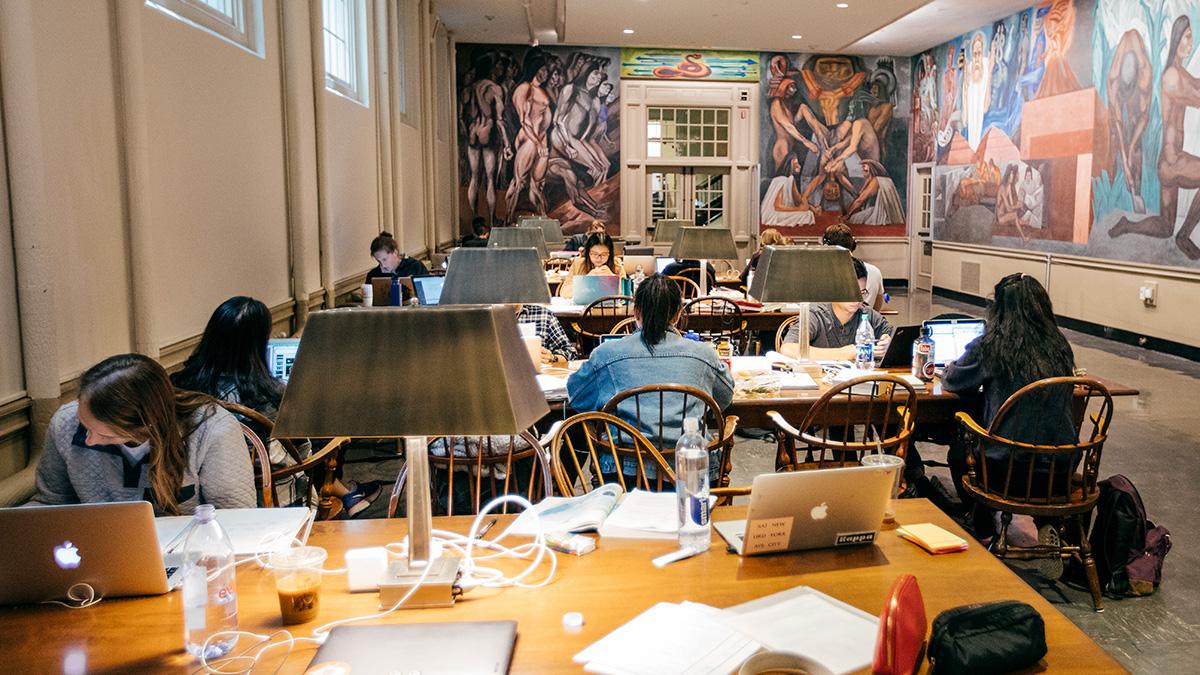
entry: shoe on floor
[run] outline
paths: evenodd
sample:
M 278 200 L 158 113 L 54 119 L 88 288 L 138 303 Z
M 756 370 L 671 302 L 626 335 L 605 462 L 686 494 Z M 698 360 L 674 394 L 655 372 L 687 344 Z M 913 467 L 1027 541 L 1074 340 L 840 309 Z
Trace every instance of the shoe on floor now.
M 1034 560 L 1033 569 L 1046 578 L 1052 580 L 1058 580 L 1064 573 L 1064 564 L 1062 556 L 1056 556 L 1052 558 L 1042 558 Z M 1060 535 L 1056 526 L 1051 524 L 1045 524 L 1038 528 L 1038 546 L 1057 547 L 1061 545 Z
M 355 483 L 348 493 L 341 498 L 347 517 L 352 518 L 366 510 L 382 491 L 379 482 Z

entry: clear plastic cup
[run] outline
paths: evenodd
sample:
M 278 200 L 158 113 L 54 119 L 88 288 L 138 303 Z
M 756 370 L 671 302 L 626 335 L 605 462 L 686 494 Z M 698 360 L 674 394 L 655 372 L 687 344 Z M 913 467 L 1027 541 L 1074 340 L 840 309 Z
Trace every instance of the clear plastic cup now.
M 313 546 L 303 546 L 272 552 L 270 556 L 270 564 L 274 571 L 283 625 L 305 623 L 312 620 L 318 615 L 322 581 L 322 569 L 328 554 L 324 548 Z
M 888 523 L 894 522 L 895 518 L 894 502 L 897 497 L 900 481 L 905 465 L 905 460 L 899 456 L 884 454 L 865 454 L 860 461 L 863 466 L 870 466 L 886 468 L 894 467 L 894 478 L 889 500 L 885 509 L 883 522 Z

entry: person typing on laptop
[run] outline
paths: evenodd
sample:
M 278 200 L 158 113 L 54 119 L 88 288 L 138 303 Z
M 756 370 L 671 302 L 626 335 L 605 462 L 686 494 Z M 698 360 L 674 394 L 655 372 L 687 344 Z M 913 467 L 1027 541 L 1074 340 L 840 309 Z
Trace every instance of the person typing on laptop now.
M 865 310 L 869 313 L 869 321 L 877 340 L 876 354 L 884 353 L 894 331 L 889 322 L 877 311 L 869 307 L 863 302 L 847 302 L 843 303 L 810 303 L 810 333 L 811 357 L 815 360 L 853 360 L 855 352 L 855 336 L 859 325 L 861 312 Z M 793 324 L 779 349 L 780 353 L 795 358 L 799 352 L 799 324 Z M 862 262 L 852 258 L 860 291 L 866 297 L 867 272 Z
M 574 291 L 574 281 L 576 276 L 593 275 L 604 275 L 624 278 L 626 274 L 620 259 L 615 256 L 615 245 L 612 237 L 603 232 L 590 234 L 579 254 L 573 261 L 568 275 L 563 281 L 559 290 L 559 296 L 566 298 L 572 298 Z
M 390 233 L 385 231 L 373 239 L 370 245 L 371 254 L 378 264 L 375 268 L 368 272 L 365 283 L 369 284 L 374 277 L 389 277 L 394 279 L 400 277 L 409 277 L 430 273 L 423 263 L 402 253 L 399 249 L 398 243 Z
M 541 338 L 542 343 L 541 354 L 541 364 L 546 365 L 565 366 L 577 356 L 572 341 L 567 335 L 560 322 L 547 308 L 540 305 L 527 304 L 521 305 L 517 311 L 517 323 L 534 323 L 536 335 Z
M 81 375 L 79 399 L 61 407 L 50 420 L 43 454 L 37 466 L 35 504 L 61 504 L 147 500 L 158 514 L 191 514 L 199 503 L 208 503 L 220 508 L 254 508 L 256 500 L 253 470 L 240 427 L 236 419 L 207 395 L 174 389 L 162 365 L 140 354 L 110 356 Z
M 203 393 L 220 400 L 247 406 L 274 421 L 286 385 L 271 374 L 266 358 L 267 345 L 272 326 L 270 311 L 263 302 L 250 297 L 236 296 L 222 303 L 212 314 L 197 347 L 185 362 L 181 370 L 170 377 L 177 388 Z M 336 478 L 332 487 L 334 495 L 340 498 L 346 514 L 352 517 L 367 509 L 381 491 L 381 486 L 375 482 L 348 485 Z M 247 419 L 239 419 L 256 433 L 268 448 L 270 460 L 273 466 L 289 466 L 296 463 L 279 441 L 270 439 L 268 430 Z M 288 505 L 300 501 L 304 495 L 294 490 L 294 479 L 276 483 L 276 492 L 281 504 Z M 311 445 L 306 441 L 298 446 L 302 458 L 311 453 Z

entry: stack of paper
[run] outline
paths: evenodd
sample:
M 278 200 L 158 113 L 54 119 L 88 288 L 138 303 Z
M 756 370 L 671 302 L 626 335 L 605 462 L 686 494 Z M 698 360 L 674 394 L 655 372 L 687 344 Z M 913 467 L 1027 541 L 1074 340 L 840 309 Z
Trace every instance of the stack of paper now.
M 235 555 L 251 555 L 286 549 L 293 545 L 293 539 L 306 540 L 309 521 L 316 513 L 305 507 L 269 508 L 216 509 L 215 518 L 229 536 L 234 548 Z M 183 531 L 192 523 L 192 516 L 156 517 L 155 525 L 161 549 L 177 549 L 182 542 Z
M 696 603 L 659 603 L 577 654 L 573 661 L 584 665 L 587 672 L 616 674 L 703 673 L 727 673 L 735 671 L 742 662 L 761 649 L 793 652 L 809 658 L 836 674 L 851 673 L 871 666 L 879 618 L 808 587 L 800 586 L 723 610 Z
M 616 675 L 726 674 L 736 671 L 740 664 L 760 649 L 761 645 L 743 634 L 733 631 L 719 618 L 720 610 L 701 604 L 687 602 L 680 604 L 660 602 L 574 656 L 574 661 L 585 666 L 586 672 Z
M 567 396 L 567 378 L 548 374 L 538 374 L 536 377 L 538 384 L 546 398 L 551 399 L 565 399 Z
M 675 539 L 678 537 L 679 521 L 677 497 L 675 491 L 657 493 L 640 490 L 634 490 L 625 495 L 618 507 L 607 517 L 597 530 L 602 538 Z
M 922 523 L 920 524 L 906 525 L 897 529 L 897 533 L 903 538 L 916 544 L 933 554 L 938 554 L 962 551 L 968 549 L 968 541 L 932 523 Z

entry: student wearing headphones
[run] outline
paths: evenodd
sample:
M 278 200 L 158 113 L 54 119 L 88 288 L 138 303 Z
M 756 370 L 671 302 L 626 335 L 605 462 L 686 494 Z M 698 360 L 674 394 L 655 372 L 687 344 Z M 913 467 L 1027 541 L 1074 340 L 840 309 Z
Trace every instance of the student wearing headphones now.
M 239 422 L 207 395 L 174 389 L 161 365 L 141 354 L 124 354 L 107 358 L 89 369 L 81 376 L 78 400 L 62 406 L 51 419 L 42 456 L 37 467 L 35 503 L 60 504 L 148 500 L 159 515 L 191 514 L 199 504 L 211 504 L 219 508 L 256 507 L 256 492 L 251 462 Z

